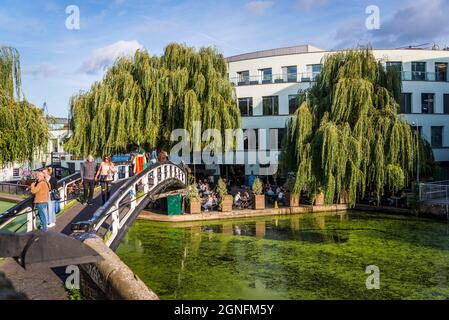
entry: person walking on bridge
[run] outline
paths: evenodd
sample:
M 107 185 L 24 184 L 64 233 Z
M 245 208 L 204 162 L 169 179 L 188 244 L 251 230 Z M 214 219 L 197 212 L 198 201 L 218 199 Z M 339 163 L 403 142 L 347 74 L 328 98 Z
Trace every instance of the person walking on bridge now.
M 48 205 L 47 218 L 48 228 L 53 228 L 56 224 L 56 215 L 59 211 L 59 202 L 60 198 L 57 183 L 57 178 L 52 175 L 53 171 L 53 167 L 48 167 L 43 170 L 44 175 L 46 180 L 49 184 L 50 188 L 49 199 Z
M 101 191 L 103 204 L 105 204 L 110 197 L 110 186 L 114 179 L 114 176 L 116 172 L 116 170 L 111 160 L 111 156 L 105 156 L 103 159 L 98 170 L 96 175 L 95 180 L 100 180 L 101 187 Z
M 95 184 L 95 179 L 97 168 L 97 164 L 94 160 L 93 155 L 88 155 L 86 161 L 82 164 L 80 172 L 81 176 L 81 183 L 83 184 L 84 194 L 84 203 L 88 205 L 93 205 L 93 199 Z
M 43 172 L 40 171 L 36 173 L 36 182 L 31 185 L 31 191 L 34 196 L 34 203 L 37 209 L 38 213 L 41 223 L 41 227 L 44 232 L 48 230 L 47 222 L 47 218 L 49 195 L 50 187 L 47 181 Z

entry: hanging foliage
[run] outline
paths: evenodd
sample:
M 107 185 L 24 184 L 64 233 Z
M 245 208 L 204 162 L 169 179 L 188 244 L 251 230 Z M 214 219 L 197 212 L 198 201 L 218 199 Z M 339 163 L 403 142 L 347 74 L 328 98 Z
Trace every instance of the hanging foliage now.
M 48 126 L 42 110 L 35 107 L 22 98 L 21 88 L 20 65 L 20 58 L 17 50 L 9 47 L 0 47 L 0 166 L 14 162 L 32 161 L 35 154 L 47 146 L 48 136 Z
M 147 51 L 137 51 L 133 58 L 121 58 L 108 70 L 102 81 L 95 83 L 88 92 L 78 94 L 71 99 L 71 121 L 73 134 L 65 147 L 79 155 L 93 154 L 97 156 L 119 152 L 128 152 L 131 145 L 140 145 L 150 147 L 158 146 L 166 148 L 170 147 L 170 136 L 173 129 L 183 128 L 192 133 L 193 121 L 200 121 L 203 129 L 217 129 L 223 132 L 226 128 L 238 128 L 240 124 L 240 113 L 236 103 L 234 91 L 227 78 L 227 68 L 223 56 L 210 48 L 203 48 L 198 51 L 185 45 L 171 44 L 166 47 L 164 55 L 151 58 Z
M 417 136 L 410 126 L 397 115 L 398 100 L 401 89 L 401 81 L 398 73 L 387 71 L 374 57 L 370 49 L 334 53 L 324 58 L 322 72 L 313 87 L 299 94 L 299 107 L 287 126 L 288 134 L 283 145 L 282 167 L 288 170 L 296 171 L 295 191 L 308 190 L 313 195 L 323 191 L 326 204 L 336 203 L 343 191 L 347 192 L 350 204 L 354 206 L 358 198 L 364 195 L 366 191 L 372 191 L 379 197 L 387 191 L 395 192 L 403 188 L 416 170 L 418 149 L 420 160 L 421 172 L 429 174 L 434 166 L 432 153 L 426 141 Z

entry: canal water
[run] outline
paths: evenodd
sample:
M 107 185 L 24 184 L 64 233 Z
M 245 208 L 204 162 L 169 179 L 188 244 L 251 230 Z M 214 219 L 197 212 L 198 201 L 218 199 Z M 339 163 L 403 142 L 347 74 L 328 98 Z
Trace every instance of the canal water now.
M 0 213 L 2 213 L 13 206 L 14 206 L 15 203 L 11 202 L 4 201 L 0 200 Z
M 163 299 L 449 299 L 449 231 L 447 223 L 407 216 L 362 212 L 346 212 L 338 214 L 298 215 L 282 217 L 277 216 L 250 219 L 211 221 L 195 223 L 172 224 L 139 220 L 135 222 L 117 250 L 118 255 L 141 279 Z M 373 273 L 366 273 L 367 266 L 377 266 L 379 270 L 380 289 L 367 289 L 366 280 Z M 371 276 L 367 283 L 375 285 Z

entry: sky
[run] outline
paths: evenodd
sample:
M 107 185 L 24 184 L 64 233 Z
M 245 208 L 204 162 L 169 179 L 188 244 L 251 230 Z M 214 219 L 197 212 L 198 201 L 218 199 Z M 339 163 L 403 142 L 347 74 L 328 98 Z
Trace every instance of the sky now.
M 184 0 L 113 0 L 109 1 L 93 0 L 49 1 L 31 0 L 0 0 L 0 44 L 17 48 L 21 56 L 23 90 L 25 98 L 37 106 L 41 106 L 46 102 L 48 113 L 60 117 L 68 117 L 70 97 L 79 92 L 88 90 L 92 83 L 101 79 L 107 67 L 113 64 L 117 57 L 131 55 L 138 49 L 147 49 L 153 56 L 162 54 L 165 46 L 172 42 L 184 43 L 192 47 L 213 46 L 226 56 L 267 49 L 304 44 L 311 44 L 327 50 L 350 48 L 369 44 L 376 48 L 397 48 L 411 45 L 436 44 L 441 48 L 449 46 L 449 0 L 367 0 Z M 366 21 L 373 22 L 370 10 L 366 11 L 372 4 L 379 9 L 379 24 L 375 29 L 367 28 Z M 79 27 L 74 19 L 79 9 Z

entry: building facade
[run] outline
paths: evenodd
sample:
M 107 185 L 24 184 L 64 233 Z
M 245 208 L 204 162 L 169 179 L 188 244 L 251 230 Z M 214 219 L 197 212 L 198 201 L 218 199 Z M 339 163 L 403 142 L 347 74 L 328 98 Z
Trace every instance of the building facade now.
M 69 126 L 68 118 L 53 118 L 48 122 L 49 134 L 49 138 L 46 150 L 39 150 L 35 155 L 33 163 L 15 163 L 0 167 L 0 181 L 18 181 L 25 177 L 29 176 L 32 172 L 32 170 L 38 169 L 53 164 L 58 164 L 73 171 L 78 170 L 82 159 L 79 159 L 65 153 L 64 148 L 64 143 L 71 133 Z
M 284 132 L 286 122 L 296 110 L 297 106 L 296 99 L 299 90 L 310 88 L 313 84 L 314 79 L 321 71 L 321 64 L 324 57 L 334 52 L 307 45 L 268 50 L 234 56 L 227 58 L 229 78 L 235 89 L 242 117 L 242 127 L 246 129 L 250 128 L 260 130 L 278 129 L 280 141 Z M 400 105 L 401 115 L 407 121 L 431 144 L 436 161 L 440 162 L 443 167 L 449 163 L 449 88 L 448 75 L 449 51 L 445 50 L 417 49 L 391 49 L 387 50 L 373 50 L 374 56 L 388 68 L 395 68 L 402 73 L 403 84 Z M 260 174 L 260 164 L 245 164 L 245 174 Z

